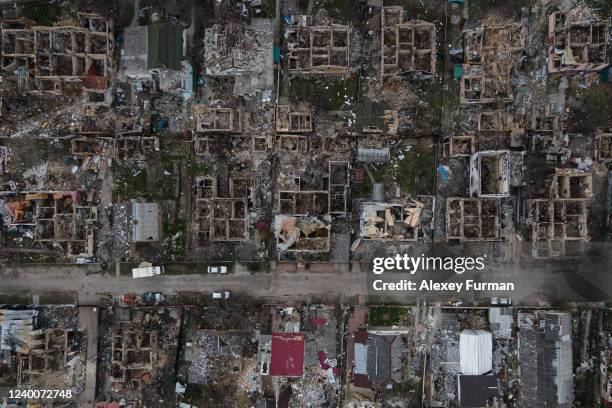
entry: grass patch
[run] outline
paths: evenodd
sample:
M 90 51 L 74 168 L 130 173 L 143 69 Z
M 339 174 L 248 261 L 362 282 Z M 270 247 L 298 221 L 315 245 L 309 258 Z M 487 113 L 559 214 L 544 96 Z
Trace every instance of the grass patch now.
M 170 263 L 165 265 L 165 274 L 172 275 L 185 275 L 202 274 L 206 274 L 207 270 L 208 264 L 204 263 Z
M 213 168 L 206 164 L 199 163 L 194 160 L 192 160 L 187 163 L 187 167 L 186 171 L 188 176 L 193 177 L 204 176 L 208 176 L 213 174 Z
M 409 151 L 404 153 L 404 159 L 399 161 L 395 172 L 397 180 L 403 190 L 413 194 L 431 194 L 434 190 L 434 157 L 432 152 L 419 148 L 414 147 Z
M 139 263 L 135 262 L 124 262 L 120 263 L 120 268 L 119 270 L 120 276 L 132 276 L 132 269 L 138 267 Z
M 34 20 L 38 25 L 45 26 L 53 26 L 57 22 L 58 18 L 61 13 L 61 7 L 57 4 L 37 4 L 36 6 L 30 7 L 25 7 L 23 10 L 23 16 Z
M 413 146 L 410 150 L 402 152 L 403 159 L 396 158 L 391 162 L 379 166 L 372 170 L 372 174 L 377 182 L 384 182 L 393 178 L 399 184 L 402 190 L 414 196 L 418 194 L 432 194 L 434 190 L 434 155 L 432 151 L 425 149 L 421 147 Z M 372 192 L 369 180 L 364 181 L 363 194 Z
M 50 292 L 48 293 L 40 294 L 39 299 L 39 303 L 44 305 L 51 304 L 59 305 L 66 304 L 74 304 L 78 302 L 78 297 L 76 293 L 72 292 Z
M 358 90 L 358 83 L 356 79 L 346 78 L 337 78 L 297 77 L 290 80 L 289 95 L 293 99 L 310 101 L 313 105 L 326 110 L 338 110 L 350 107 L 344 104 L 346 100 L 350 100 L 352 105 L 355 102 Z
M 180 292 L 176 295 L 167 296 L 167 303 L 175 305 L 197 305 L 206 304 L 210 303 L 210 293 L 190 292 Z
M 575 101 L 571 104 L 572 108 L 570 116 L 573 119 L 569 121 L 569 126 L 572 131 L 579 133 L 592 133 L 599 128 L 606 129 L 612 126 L 612 116 L 609 115 L 612 110 L 612 84 L 608 83 L 601 83 L 597 85 L 585 90 L 578 95 Z
M 276 0 L 263 0 L 262 3 L 260 10 L 262 10 L 258 13 L 255 13 L 255 17 L 260 18 L 275 18 L 276 8 Z
M 402 324 L 406 324 L 410 316 L 410 309 L 406 308 L 390 307 L 375 307 L 370 309 L 368 322 L 370 326 L 381 326 L 385 327 Z
M 7 304 L 11 305 L 14 304 L 27 305 L 32 304 L 32 295 L 28 292 L 20 292 L 18 293 L 4 294 L 0 294 L 0 304 Z
M 359 198 L 367 198 L 371 197 L 372 189 L 372 184 L 367 176 L 366 178 L 362 183 L 356 184 L 353 185 L 353 189 L 354 197 Z
M 331 0 L 319 1 L 321 0 L 314 2 L 313 13 L 311 14 L 316 15 L 320 9 L 326 10 L 328 16 L 334 21 L 338 23 L 348 24 L 352 22 L 358 24 L 361 20 L 361 13 L 362 9 L 356 4 L 354 0 Z

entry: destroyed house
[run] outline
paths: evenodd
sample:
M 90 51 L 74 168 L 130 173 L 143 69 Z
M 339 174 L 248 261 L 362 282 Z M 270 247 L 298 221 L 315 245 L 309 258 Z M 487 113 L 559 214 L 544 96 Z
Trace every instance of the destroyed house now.
M 495 241 L 500 239 L 500 201 L 495 199 L 463 198 L 447 198 L 446 203 L 446 240 L 471 241 Z
M 592 173 L 569 169 L 557 169 L 551 184 L 551 189 L 554 197 L 560 199 L 587 199 L 591 198 L 593 194 L 592 177 Z
M 331 225 L 320 218 L 314 217 L 300 216 L 276 215 L 274 221 L 274 231 L 277 242 L 277 247 L 279 254 L 283 252 L 329 252 L 330 248 L 330 233 Z
M 350 164 L 345 161 L 328 161 L 326 174 L 308 183 L 304 180 L 311 179 L 310 175 L 281 174 L 286 180 L 281 185 L 278 197 L 278 205 L 279 213 L 288 215 L 303 216 L 311 215 L 320 216 L 328 214 L 344 214 L 348 212 L 348 201 L 350 173 Z
M 124 383 L 133 381 L 141 378 L 143 374 L 155 369 L 157 365 L 158 334 L 157 330 L 139 330 L 135 329 L 116 332 L 113 336 L 111 354 L 112 358 L 111 377 L 112 382 Z
M 35 230 L 35 238 L 38 242 L 52 246 L 59 244 L 68 256 L 93 256 L 94 248 L 94 238 L 97 220 L 97 207 L 79 205 L 79 192 L 40 192 L 35 193 L 21 193 L 13 197 L 5 204 L 14 226 L 33 226 Z
M 18 385 L 25 385 L 36 381 L 37 378 L 47 375 L 61 375 L 63 370 L 68 362 L 68 357 L 76 352 L 73 339 L 75 335 L 74 331 L 70 330 L 55 328 L 33 330 L 30 334 L 31 337 L 28 349 L 18 354 L 18 377 L 17 379 Z
M 456 135 L 455 136 L 451 136 L 446 139 L 443 145 L 444 152 L 444 156 L 449 157 L 470 156 L 474 154 L 475 150 L 475 135 Z
M 234 77 L 234 94 L 239 95 L 252 94 L 259 90 L 272 89 L 274 80 L 273 61 L 274 44 L 273 37 L 273 19 L 253 18 L 250 25 L 232 23 L 224 24 L 216 24 L 205 30 L 204 43 L 204 63 L 207 75 L 218 77 Z
M 357 109 L 355 121 L 356 130 L 364 134 L 375 134 L 396 135 L 398 130 L 399 124 L 398 111 L 390 109 L 384 104 L 366 101 L 358 104 L 356 108 Z
M 203 105 L 194 105 L 194 114 L 196 118 L 196 132 L 238 133 L 242 133 L 242 112 L 240 109 L 217 107 L 211 107 Z
M 502 25 L 486 25 L 477 29 L 464 31 L 463 36 L 465 58 L 460 83 L 460 100 L 462 104 L 493 103 L 513 100 L 510 84 L 510 72 L 512 67 L 525 48 L 525 35 L 522 25 L 517 23 Z
M 276 131 L 283 133 L 305 133 L 312 132 L 312 115 L 309 108 L 296 109 L 292 109 L 292 106 L 288 105 L 278 105 L 276 111 Z
M 526 201 L 527 210 L 526 231 L 527 238 L 532 242 L 532 253 L 535 258 L 542 258 L 565 255 L 566 243 L 571 241 L 584 242 L 588 241 L 587 209 L 585 199 L 530 199 Z
M 395 76 L 411 72 L 421 72 L 435 74 L 436 48 L 436 32 L 434 24 L 419 20 L 404 21 L 404 11 L 402 6 L 382 7 L 381 14 L 381 77 Z
M 4 174 L 6 172 L 8 160 L 8 148 L 5 146 L 0 146 L 0 176 Z
M 585 16 L 584 8 L 577 8 L 567 12 L 555 11 L 548 17 L 548 72 L 552 74 L 558 73 L 587 72 L 600 71 L 609 65 L 608 49 L 609 35 L 608 22 Z
M 76 20 L 69 25 L 51 27 L 45 26 L 33 26 L 33 22 L 26 20 L 7 20 L 0 22 L 0 34 L 2 46 L 0 53 L 0 69 L 12 73 L 17 73 L 20 83 L 23 83 L 26 91 L 51 93 L 62 96 L 65 84 L 73 84 L 79 86 L 84 93 L 105 93 L 112 70 L 113 23 L 96 14 L 78 13 Z
M 508 197 L 510 192 L 510 171 L 509 167 L 510 155 L 508 151 L 480 151 L 470 157 L 470 196 L 495 198 L 498 197 Z
M 612 133 L 598 132 L 596 136 L 595 158 L 601 161 L 612 161 Z M 0 150 L 0 156 L 2 153 Z M 0 172 L 1 175 L 1 169 Z
M 350 27 L 345 25 L 333 24 L 326 26 L 289 27 L 286 31 L 285 40 L 287 52 L 288 70 L 293 73 L 314 74 L 347 75 L 349 71 L 349 59 Z
M 250 190 L 248 180 L 240 178 L 230 178 L 227 193 L 220 197 L 218 187 L 218 180 L 213 177 L 198 177 L 196 181 L 196 211 L 198 242 L 200 246 L 207 241 L 243 241 L 248 239 L 249 235 L 248 227 L 249 223 L 248 212 L 250 200 Z
M 434 198 L 429 196 L 417 196 L 418 200 L 411 200 L 403 204 L 398 203 L 366 202 L 361 205 L 359 225 L 360 225 L 360 238 L 368 240 L 384 240 L 407 241 L 415 241 L 419 238 L 421 227 L 429 223 L 423 221 L 432 219 Z

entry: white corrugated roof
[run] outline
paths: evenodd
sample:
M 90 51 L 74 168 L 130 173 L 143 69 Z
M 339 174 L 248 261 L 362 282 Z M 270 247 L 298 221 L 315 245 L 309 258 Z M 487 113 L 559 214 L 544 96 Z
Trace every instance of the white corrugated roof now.
M 461 373 L 465 375 L 482 375 L 492 370 L 492 337 L 491 333 L 483 330 L 463 330 L 460 335 L 460 365 Z

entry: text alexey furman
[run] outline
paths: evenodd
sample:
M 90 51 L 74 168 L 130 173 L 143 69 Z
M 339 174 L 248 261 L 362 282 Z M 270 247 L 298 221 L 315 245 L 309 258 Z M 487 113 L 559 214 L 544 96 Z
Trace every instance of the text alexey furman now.
M 392 257 L 374 259 L 372 272 L 376 275 L 381 275 L 386 271 L 407 272 L 412 276 L 418 271 L 452 271 L 457 274 L 462 274 L 467 271 L 482 271 L 485 267 L 485 262 L 486 255 L 482 257 L 430 257 L 422 255 L 418 257 L 398 254 Z M 450 291 L 454 292 L 471 291 L 514 291 L 514 282 L 483 282 L 470 279 L 460 282 L 439 282 L 425 278 L 421 280 L 401 279 L 396 280 L 388 279 L 376 279 L 372 281 L 372 288 L 376 291 Z

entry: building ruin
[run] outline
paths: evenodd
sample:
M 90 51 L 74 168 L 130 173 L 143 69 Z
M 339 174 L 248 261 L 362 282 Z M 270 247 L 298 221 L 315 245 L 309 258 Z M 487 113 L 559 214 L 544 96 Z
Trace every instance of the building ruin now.
M 0 23 L 0 34 L 2 41 L 0 68 L 8 72 L 17 72 L 18 80 L 22 89 L 29 92 L 41 92 L 62 95 L 67 84 L 75 84 L 86 94 L 104 94 L 112 69 L 113 22 L 99 15 L 87 13 L 78 13 L 76 20 L 69 25 L 51 27 L 43 26 L 35 26 L 30 20 L 5 20 Z
M 288 67 L 290 72 L 296 74 L 318 74 L 345 75 L 349 73 L 350 26 L 331 23 L 330 25 L 290 27 L 286 29 L 286 42 Z
M 381 78 L 413 72 L 417 72 L 435 74 L 436 48 L 436 31 L 433 23 L 417 20 L 404 21 L 404 9 L 400 6 L 382 7 L 381 14 Z
M 202 246 L 209 241 L 243 241 L 249 238 L 249 212 L 250 192 L 248 180 L 239 178 L 230 178 L 227 195 L 219 195 L 218 180 L 213 177 L 198 177 L 196 181 L 196 204 L 197 238 L 198 245 Z
M 11 217 L 12 225 L 21 228 L 34 228 L 34 239 L 42 244 L 52 247 L 60 246 L 65 251 L 66 255 L 74 257 L 81 256 L 90 257 L 94 255 L 96 225 L 97 221 L 97 207 L 80 205 L 79 192 L 23 192 L 10 197 L 6 206 Z
M 480 198 L 466 198 L 455 197 L 446 199 L 446 239 L 449 241 L 457 240 L 462 242 L 469 241 L 496 241 L 500 239 L 500 202 L 498 199 Z
M 503 24 L 485 24 L 477 29 L 465 31 L 463 36 L 465 60 L 463 66 L 463 71 L 460 84 L 460 103 L 465 104 L 484 104 L 508 101 L 513 99 L 510 83 L 510 72 L 513 65 L 525 49 L 525 33 L 522 25 L 517 23 Z
M 548 72 L 552 74 L 558 73 L 587 72 L 600 71 L 608 66 L 609 58 L 607 51 L 609 36 L 608 22 L 585 16 L 582 7 L 565 12 L 558 11 L 551 13 L 548 19 Z

